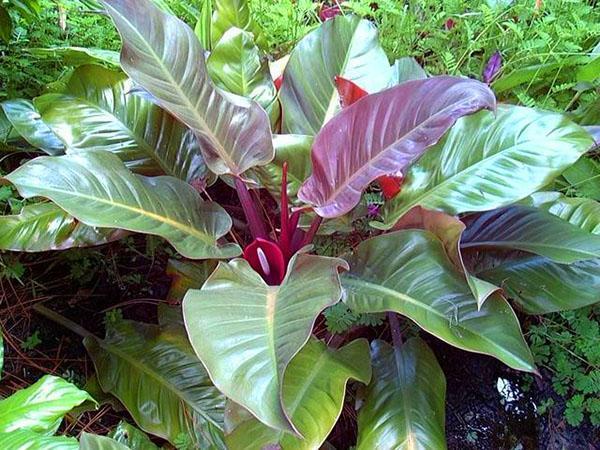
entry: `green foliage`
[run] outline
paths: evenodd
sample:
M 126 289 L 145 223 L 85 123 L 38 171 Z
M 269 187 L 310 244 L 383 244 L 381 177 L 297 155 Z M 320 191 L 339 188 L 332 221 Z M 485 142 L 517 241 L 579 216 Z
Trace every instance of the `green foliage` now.
M 543 318 L 540 323 L 529 327 L 528 336 L 536 363 L 552 372 L 553 390 L 566 401 L 565 417 L 569 424 L 577 427 L 587 416 L 593 425 L 600 425 L 600 412 L 598 408 L 598 398 L 600 394 L 600 315 L 597 307 L 590 307 L 573 311 L 554 314 Z M 547 402 L 539 413 L 543 414 L 553 406 Z
M 121 46 L 118 34 L 105 16 L 90 12 L 88 8 L 77 0 L 67 0 L 57 3 L 50 0 L 41 0 L 41 10 L 38 18 L 34 20 L 23 17 L 17 17 L 9 45 L 0 42 L 0 101 L 9 98 L 23 97 L 32 98 L 44 92 L 46 86 L 56 81 L 66 70 L 61 62 L 48 58 L 38 58 L 29 53 L 29 48 L 43 48 L 55 46 L 69 46 L 92 47 L 116 50 Z M 66 29 L 62 30 L 59 23 L 59 15 L 64 12 L 66 19 Z
M 21 348 L 24 350 L 32 350 L 34 349 L 43 342 L 41 339 L 39 335 L 39 330 L 36 330 L 33 334 L 29 335 L 21 344 Z

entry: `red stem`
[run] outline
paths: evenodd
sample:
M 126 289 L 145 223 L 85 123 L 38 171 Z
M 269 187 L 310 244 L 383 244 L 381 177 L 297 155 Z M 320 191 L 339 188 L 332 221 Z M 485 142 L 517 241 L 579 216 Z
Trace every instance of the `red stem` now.
M 246 217 L 252 235 L 254 239 L 261 238 L 268 240 L 268 237 L 265 226 L 252 197 L 244 182 L 238 177 L 234 177 L 236 191 Z
M 323 220 L 321 216 L 317 215 L 316 215 L 312 222 L 308 231 L 304 238 L 303 242 L 301 247 L 303 247 L 311 243 L 312 243 L 313 240 Z
M 283 254 L 287 260 L 290 256 L 290 240 L 289 217 L 289 208 L 287 192 L 287 178 L 288 166 L 287 161 L 283 163 L 283 168 L 281 190 L 281 198 L 280 207 L 281 211 L 280 228 L 280 235 L 279 244 Z

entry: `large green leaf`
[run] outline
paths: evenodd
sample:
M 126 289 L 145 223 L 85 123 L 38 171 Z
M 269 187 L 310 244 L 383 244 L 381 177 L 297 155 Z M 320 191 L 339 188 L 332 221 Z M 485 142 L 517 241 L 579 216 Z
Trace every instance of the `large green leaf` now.
M 191 131 L 181 124 L 172 116 L 145 98 L 131 93 L 135 84 L 121 72 L 116 72 L 99 66 L 87 65 L 78 68 L 71 76 L 65 88 L 65 94 L 47 94 L 36 99 L 35 103 L 44 121 L 65 144 L 69 153 L 94 149 L 110 151 L 120 157 L 132 171 L 145 175 L 170 175 L 188 181 L 206 178 L 207 170 L 197 140 Z
M 478 278 L 472 275 L 466 267 L 463 258 L 460 248 L 460 244 L 465 228 L 465 224 L 456 217 L 437 211 L 430 211 L 417 206 L 407 213 L 394 227 L 395 230 L 415 228 L 420 228 L 430 232 L 440 239 L 448 256 L 454 265 L 464 276 L 479 307 L 488 297 L 500 289 L 496 286 Z
M 218 174 L 230 173 L 237 175 L 254 166 L 268 163 L 273 156 L 269 119 L 266 113 L 256 102 L 240 97 L 226 96 L 213 85 L 207 72 L 203 51 L 193 31 L 179 19 L 163 12 L 147 0 L 113 0 L 102 2 L 113 19 L 123 39 L 121 65 L 133 80 L 154 96 L 159 104 L 193 130 L 198 137 L 206 162 L 211 170 Z
M 313 138 L 312 136 L 287 134 L 274 135 L 275 158 L 271 163 L 254 169 L 261 184 L 264 187 L 276 198 L 280 198 L 283 169 L 283 164 L 287 162 L 288 166 L 287 183 L 287 188 L 288 198 L 293 202 L 297 202 L 297 194 L 302 184 L 311 173 L 311 160 L 310 155 Z
M 252 34 L 237 28 L 228 29 L 216 44 L 207 60 L 207 70 L 215 84 L 229 92 L 255 100 L 266 110 L 273 102 L 277 93 L 269 71 L 267 60 L 262 58 L 258 48 L 254 43 Z
M 315 135 L 329 119 L 340 110 L 339 96 L 334 81 L 336 75 L 354 82 L 369 93 L 377 92 L 385 88 L 390 84 L 392 73 L 387 57 L 379 44 L 377 31 L 374 25 L 368 21 L 355 16 L 338 15 L 304 37 L 294 49 L 284 72 L 280 95 L 283 112 L 282 129 L 284 133 Z
M 217 240 L 231 228 L 231 219 L 223 209 L 216 203 L 202 201 L 198 193 L 187 183 L 171 177 L 148 178 L 132 174 L 115 155 L 102 151 L 90 151 L 57 157 L 39 157 L 28 162 L 5 177 L 16 186 L 22 196 L 26 198 L 39 196 L 46 197 L 85 224 L 97 227 L 116 227 L 132 231 L 157 235 L 166 239 L 183 255 L 191 259 L 214 258 L 226 258 L 239 254 L 239 246 L 232 244 L 217 245 Z
M 526 256 L 519 254 L 511 253 L 484 257 L 482 261 L 478 261 L 475 268 L 481 277 L 502 286 L 506 293 L 525 312 L 531 314 L 540 314 L 575 309 L 597 303 L 600 299 L 600 258 L 569 264 L 559 264 L 547 258 L 538 256 Z M 592 200 L 580 198 L 568 198 L 556 192 L 542 192 L 534 194 L 522 203 L 533 206 L 550 213 L 590 233 L 600 236 L 600 204 Z M 561 236 L 556 242 L 563 240 Z
M 58 377 L 46 375 L 29 387 L 19 390 L 9 397 L 0 401 L 0 433 L 12 433 L 19 430 L 27 430 L 48 436 L 54 434 L 58 428 L 65 414 L 78 405 L 91 398 L 86 392 L 79 389 L 72 384 Z
M 134 426 L 122 420 L 115 429 L 110 432 L 109 436 L 115 440 L 127 446 L 132 450 L 159 450 L 158 446 L 154 444 L 146 434 Z
M 283 402 L 285 410 L 304 438 L 302 439 L 287 433 L 269 428 L 250 416 L 237 425 L 231 433 L 225 436 L 229 450 L 261 450 L 265 448 L 280 448 L 284 450 L 319 450 L 338 419 L 343 407 L 347 381 L 351 378 L 366 384 L 370 381 L 371 372 L 368 343 L 365 339 L 356 340 L 338 350 L 329 349 L 325 344 L 312 338 L 293 359 L 285 373 L 283 387 Z
M 467 229 L 463 235 L 461 245 L 462 249 L 471 248 L 481 248 L 525 251 L 549 258 L 556 262 L 566 264 L 588 259 L 600 258 L 600 237 L 586 231 L 577 226 L 550 213 L 531 206 L 514 205 L 509 207 L 484 213 L 467 221 Z
M 7 450 L 80 450 L 79 444 L 75 438 L 60 436 L 48 436 L 37 433 L 28 429 L 20 429 L 6 433 L 0 433 L 0 448 Z
M 90 47 L 65 46 L 67 47 L 28 48 L 27 52 L 38 58 L 46 58 L 60 61 L 66 65 L 75 67 L 87 64 L 105 64 L 110 66 L 119 67 L 119 53 L 116 51 Z
M 359 411 L 358 426 L 357 450 L 388 449 L 408 450 L 419 449 L 429 449 L 442 450 L 446 448 L 445 433 L 445 402 L 446 382 L 445 377 L 433 353 L 423 340 L 412 338 L 398 348 L 378 339 L 372 343 L 373 378 L 368 390 L 365 402 Z
M 1 107 L 14 128 L 26 141 L 34 147 L 38 148 L 51 155 L 58 155 L 64 153 L 65 148 L 63 144 L 47 125 L 42 120 L 40 114 L 29 100 L 18 99 L 16 100 L 10 100 L 0 103 Z
M 600 235 L 600 203 L 591 199 L 583 198 L 570 198 L 556 192 L 539 192 L 524 200 L 524 204 L 528 204 L 544 210 L 588 232 L 596 235 Z
M 517 106 L 500 105 L 496 114 L 485 111 L 460 119 L 440 143 L 427 151 L 406 175 L 406 181 L 399 195 L 386 205 L 382 212 L 384 223 L 373 223 L 379 228 L 390 229 L 400 217 L 413 207 L 419 205 L 428 209 L 439 210 L 454 214 L 470 211 L 486 211 L 509 205 L 528 196 L 550 182 L 591 147 L 592 139 L 586 131 L 561 115 Z
M 25 206 L 18 215 L 12 215 L 0 216 L 0 250 L 7 250 L 27 252 L 36 252 L 98 245 L 117 240 L 127 234 L 125 231 L 108 228 L 99 228 L 88 226 L 80 222 L 53 203 L 38 203 Z
M 487 259 L 475 269 L 477 276 L 501 286 L 505 291 L 508 297 L 514 301 L 520 309 L 529 314 L 540 314 L 575 309 L 594 304 L 600 301 L 600 258 L 578 262 L 573 264 L 559 264 L 547 258 L 539 256 L 525 256 L 505 255 L 507 256 Z
M 399 84 L 411 80 L 427 78 L 427 73 L 415 59 L 411 57 L 403 57 L 396 60 L 392 66 L 392 85 Z
M 478 311 L 477 303 L 464 278 L 449 261 L 441 241 L 429 232 L 417 230 L 406 230 L 383 235 L 367 240 L 360 244 L 350 261 L 351 271 L 341 279 L 345 290 L 344 300 L 353 311 L 359 313 L 372 313 L 388 311 L 395 311 L 410 318 L 427 331 L 452 345 L 470 351 L 494 356 L 513 368 L 529 371 L 535 370 L 532 356 L 522 336 L 518 320 L 508 303 L 498 294 L 490 296 Z
M 102 436 L 83 432 L 80 439 L 80 450 L 130 450 L 129 447 L 111 438 L 106 436 Z
M 212 15 L 210 29 L 211 42 L 214 48 L 228 30 L 234 27 L 252 33 L 256 42 L 260 47 L 265 48 L 267 44 L 266 39 L 262 31 L 252 17 L 249 4 L 247 0 L 206 0 L 212 4 Z
M 296 431 L 282 405 L 281 395 L 284 372 L 290 361 L 308 340 L 316 317 L 323 309 L 339 300 L 341 295 L 338 273 L 338 268 L 346 266 L 343 260 L 303 254 L 298 254 L 290 261 L 286 277 L 280 286 L 270 286 L 242 259 L 233 260 L 227 264 L 221 263 L 200 290 L 190 290 L 184 299 L 183 306 L 185 322 L 192 345 L 206 368 L 213 382 L 227 397 L 251 411 L 259 420 L 271 427 L 292 432 Z
M 219 445 L 223 418 L 224 398 L 212 385 L 200 361 L 196 358 L 182 329 L 170 327 L 162 330 L 157 326 L 128 321 L 124 321 L 108 326 L 106 338 L 102 340 L 92 337 L 85 338 L 84 343 L 93 360 L 102 389 L 118 398 L 143 430 L 166 439 L 174 444 L 182 433 L 191 436 L 197 431 L 204 440 L 196 444 Z

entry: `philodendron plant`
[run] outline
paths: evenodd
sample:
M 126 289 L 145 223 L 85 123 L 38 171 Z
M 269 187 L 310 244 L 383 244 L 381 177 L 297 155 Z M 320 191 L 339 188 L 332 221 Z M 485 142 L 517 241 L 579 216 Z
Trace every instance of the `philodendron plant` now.
M 326 21 L 299 42 L 281 74 L 264 59 L 265 40 L 243 1 L 207 1 L 195 30 L 146 0 L 107 0 L 102 3 L 123 38 L 119 69 L 96 50 L 51 92 L 31 101 L 15 100 L 3 102 L 6 149 L 35 147 L 52 155 L 33 158 L 5 177 L 25 199 L 47 199 L 26 205 L 18 215 L 0 217 L 0 248 L 9 250 L 38 251 L 106 243 L 132 232 L 160 235 L 190 262 L 188 266 L 201 285 L 185 293 L 182 318 L 163 309 L 159 325 L 125 322 L 107 331 L 107 338 L 85 337 L 103 390 L 118 397 L 142 429 L 175 443 L 187 435 L 196 448 L 268 449 L 319 449 L 327 439 L 352 391 L 357 409 L 357 449 L 444 448 L 445 378 L 434 355 L 422 338 L 402 339 L 399 320 L 409 319 L 429 334 L 467 351 L 491 355 L 515 370 L 536 371 L 511 303 L 525 313 L 536 314 L 582 307 L 600 300 L 600 205 L 594 201 L 567 197 L 552 191 L 553 180 L 595 145 L 590 133 L 561 114 L 498 103 L 486 83 L 462 77 L 426 75 L 411 58 L 390 65 L 371 22 L 343 14 Z M 345 334 L 324 341 L 314 325 L 322 311 L 342 301 L 355 313 L 387 313 L 392 339 L 370 341 Z M 342 258 L 314 255 L 313 238 L 324 230 L 339 230 L 361 214 L 361 195 L 380 186 L 386 199 L 382 208 L 370 211 L 372 235 Z M 235 220 L 210 195 L 234 188 L 247 221 Z M 276 214 L 265 216 L 257 190 L 268 190 L 280 205 Z

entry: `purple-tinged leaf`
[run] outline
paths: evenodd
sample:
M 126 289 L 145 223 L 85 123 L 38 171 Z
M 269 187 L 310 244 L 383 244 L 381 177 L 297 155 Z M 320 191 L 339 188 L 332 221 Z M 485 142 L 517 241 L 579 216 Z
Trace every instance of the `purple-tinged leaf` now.
M 499 51 L 496 51 L 490 58 L 487 63 L 484 69 L 483 74 L 483 82 L 489 85 L 492 82 L 499 72 L 502 66 L 502 57 Z
M 482 109 L 494 110 L 496 103 L 492 91 L 483 83 L 465 78 L 444 76 L 407 82 L 382 92 L 365 97 L 348 107 L 326 124 L 316 137 L 312 151 L 312 174 L 303 185 L 299 193 L 299 199 L 315 206 L 315 211 L 324 218 L 331 218 L 345 214 L 358 204 L 363 189 L 374 180 L 383 175 L 395 174 L 404 170 L 424 153 L 426 149 L 435 144 L 455 122 L 459 118 Z
M 203 49 L 193 31 L 182 21 L 160 10 L 148 0 L 102 0 L 107 12 L 113 20 L 122 37 L 121 65 L 127 74 L 154 97 L 162 107 L 190 128 L 197 136 L 207 165 L 214 173 L 239 175 L 251 167 L 268 163 L 273 157 L 272 135 L 267 114 L 256 102 L 229 94 L 225 94 L 214 86 L 207 72 Z

